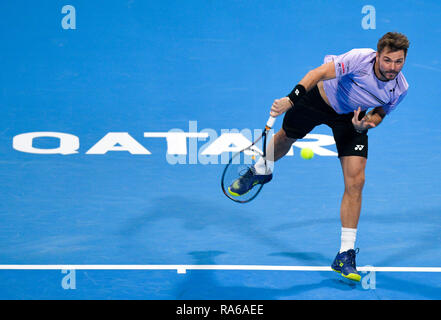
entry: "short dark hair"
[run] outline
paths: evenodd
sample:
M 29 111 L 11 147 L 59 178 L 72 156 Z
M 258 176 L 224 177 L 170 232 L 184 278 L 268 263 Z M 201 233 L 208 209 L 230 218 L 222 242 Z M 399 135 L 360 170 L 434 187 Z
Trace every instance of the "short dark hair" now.
M 407 55 L 407 51 L 410 43 L 408 39 L 404 34 L 396 32 L 388 32 L 378 41 L 377 46 L 377 52 L 380 54 L 387 46 L 393 52 L 401 50 L 403 50 L 405 56 Z

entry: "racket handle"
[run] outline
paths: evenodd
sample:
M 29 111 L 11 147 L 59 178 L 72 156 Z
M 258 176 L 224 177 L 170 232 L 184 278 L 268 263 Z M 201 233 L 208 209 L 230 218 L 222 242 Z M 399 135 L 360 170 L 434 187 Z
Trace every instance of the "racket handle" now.
M 272 116 L 270 116 L 268 120 L 265 128 L 266 130 L 270 130 L 273 126 L 275 122 L 276 118 Z

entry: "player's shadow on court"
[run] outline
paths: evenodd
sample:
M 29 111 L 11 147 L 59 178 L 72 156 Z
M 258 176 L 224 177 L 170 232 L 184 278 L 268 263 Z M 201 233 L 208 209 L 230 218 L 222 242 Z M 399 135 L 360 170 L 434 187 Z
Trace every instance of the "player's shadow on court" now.
M 154 222 L 174 218 L 178 219 L 182 221 L 186 230 L 200 230 L 215 225 L 227 225 L 236 229 L 244 229 L 248 226 L 243 223 L 250 223 L 251 219 L 246 217 L 248 213 L 241 208 L 222 208 L 222 205 L 214 205 L 209 202 L 195 199 L 189 199 L 181 196 L 172 195 L 168 196 L 164 196 L 153 199 L 148 207 L 143 209 L 143 212 L 138 217 L 134 218 L 124 227 L 123 232 L 139 232 L 144 227 L 150 225 Z
M 166 232 L 176 237 L 182 237 L 189 232 L 202 230 L 210 228 L 210 235 L 223 240 L 227 243 L 231 242 L 228 238 L 232 234 L 238 235 L 247 242 L 252 255 L 261 245 L 273 249 L 273 253 L 267 254 L 269 258 L 267 264 L 271 264 L 271 257 L 282 257 L 292 259 L 292 265 L 303 265 L 326 266 L 330 265 L 333 257 L 327 257 L 319 253 L 302 251 L 295 244 L 278 239 L 276 231 L 268 230 L 256 223 L 256 212 L 235 206 L 214 205 L 210 202 L 187 198 L 180 196 L 172 195 L 164 196 L 154 199 L 150 206 L 144 209 L 145 212 L 129 220 L 120 230 L 120 234 L 126 239 L 137 238 L 137 235 L 144 235 L 148 229 L 163 220 L 177 219 L 178 222 L 170 224 Z M 235 255 L 237 248 L 241 244 L 237 242 L 237 246 L 222 246 L 223 253 Z M 199 263 L 204 259 L 198 256 Z M 189 241 L 188 248 L 193 245 Z M 218 232 L 213 232 L 213 226 Z M 201 242 L 206 240 L 201 238 Z M 332 281 L 331 285 L 336 284 Z
M 223 237 L 223 230 L 239 235 L 248 241 L 254 241 L 256 246 L 263 245 L 274 249 L 270 256 L 286 257 L 293 260 L 293 265 L 308 265 L 329 266 L 333 257 L 327 257 L 318 253 L 302 251 L 292 243 L 287 243 L 276 238 L 275 230 L 262 228 L 256 222 L 254 211 L 240 207 L 231 206 L 194 199 L 190 199 L 180 196 L 171 195 L 157 198 L 147 207 L 141 209 L 140 213 L 126 222 L 120 228 L 120 235 L 130 240 L 133 236 L 142 236 L 154 226 L 156 222 L 177 220 L 177 222 L 170 224 L 166 234 L 179 234 L 183 236 L 188 232 L 199 231 L 213 227 L 217 229 L 219 237 Z M 266 274 L 268 284 L 275 273 L 268 271 L 226 271 L 190 270 L 187 274 L 178 276 L 185 277 L 185 281 L 176 287 L 174 296 L 179 299 L 279 299 L 301 297 L 307 297 L 323 299 L 345 298 L 343 294 L 349 292 L 363 299 L 376 299 L 374 290 L 363 290 L 361 285 L 350 282 L 331 272 L 309 272 L 308 280 L 302 281 L 292 280 L 293 283 L 303 283 L 279 289 L 262 286 L 258 287 L 252 287 L 240 281 L 240 277 Z M 215 258 L 226 252 L 208 250 L 188 253 L 195 264 L 216 264 Z M 381 284 L 382 289 L 398 290 L 400 279 Z M 378 223 L 392 222 L 398 217 L 370 215 Z M 287 276 L 292 279 L 293 274 L 304 277 L 304 272 L 291 271 L 276 272 L 277 277 Z M 218 272 L 223 275 L 231 276 L 232 281 L 228 281 L 231 285 L 225 284 L 216 276 Z M 434 292 L 434 288 L 426 288 L 416 285 L 420 292 Z M 235 251 L 234 246 L 220 249 L 226 251 Z M 335 297 L 329 297 L 330 292 L 336 293 Z M 397 283 L 397 287 L 393 289 L 391 283 Z M 392 260 L 397 257 L 393 256 L 386 260 Z M 403 285 L 413 286 L 411 282 Z M 199 245 L 206 239 L 200 239 Z M 310 222 L 303 220 L 303 225 Z M 215 235 L 210 228 L 211 236 Z M 288 227 L 295 228 L 294 224 Z M 407 218 L 400 214 L 401 218 Z
M 313 279 L 327 278 L 327 272 L 316 272 L 309 278 L 302 278 L 307 280 L 308 284 L 293 285 L 287 288 L 273 288 L 262 286 L 254 286 L 254 284 L 260 280 L 264 283 L 271 282 L 271 279 L 285 275 L 292 280 L 292 275 L 288 277 L 288 271 L 277 272 L 265 271 L 250 271 L 242 270 L 238 271 L 224 270 L 217 271 L 209 270 L 190 270 L 184 275 L 179 275 L 186 278 L 181 284 L 174 289 L 174 295 L 176 299 L 183 300 L 241 300 L 239 299 L 260 300 L 295 299 L 297 297 L 306 297 L 316 299 L 334 299 L 339 297 L 330 296 L 325 289 L 336 289 L 344 294 L 347 293 L 362 290 L 359 285 L 348 283 L 339 279 L 327 279 L 319 281 Z M 196 265 L 212 265 L 216 264 L 216 257 L 220 256 L 224 252 L 216 251 L 198 251 L 188 253 L 194 260 Z M 222 284 L 222 279 L 229 283 L 237 283 L 234 285 Z M 259 280 L 252 280 L 256 276 Z
M 326 266 L 331 264 L 331 262 L 328 256 L 325 256 L 319 253 L 313 252 L 276 252 L 278 253 L 273 253 L 269 255 L 272 256 L 277 256 L 286 257 L 292 259 L 297 263 L 300 261 L 305 265 L 320 266 Z
M 185 236 L 188 232 L 199 231 L 210 228 L 215 228 L 215 232 L 211 229 L 211 233 L 227 241 L 228 234 L 237 234 L 244 238 L 254 240 L 257 244 L 268 246 L 277 250 L 292 251 L 295 249 L 292 243 L 288 243 L 278 240 L 275 232 L 267 231 L 257 224 L 255 220 L 256 212 L 239 207 L 233 204 L 231 206 L 215 204 L 212 202 L 186 198 L 181 196 L 170 195 L 157 198 L 152 201 L 148 207 L 142 209 L 142 212 L 131 218 L 119 228 L 119 235 L 129 239 L 146 233 L 146 229 L 153 228 L 156 223 L 166 220 L 176 219 L 177 223 L 172 223 L 168 226 L 167 233 L 179 236 Z

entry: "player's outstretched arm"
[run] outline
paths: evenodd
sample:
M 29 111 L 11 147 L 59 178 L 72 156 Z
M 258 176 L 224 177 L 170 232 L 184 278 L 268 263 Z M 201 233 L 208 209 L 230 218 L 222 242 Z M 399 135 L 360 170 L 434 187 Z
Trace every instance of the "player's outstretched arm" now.
M 304 90 L 306 92 L 313 88 L 319 81 L 331 79 L 336 77 L 335 68 L 333 61 L 328 63 L 324 64 L 319 67 L 312 70 L 307 73 L 299 83 L 293 91 L 295 94 L 299 95 L 299 93 L 296 89 Z M 286 112 L 290 108 L 294 105 L 295 101 L 293 101 L 288 97 L 283 97 L 283 98 L 275 100 L 272 105 L 270 113 L 272 117 L 276 117 Z

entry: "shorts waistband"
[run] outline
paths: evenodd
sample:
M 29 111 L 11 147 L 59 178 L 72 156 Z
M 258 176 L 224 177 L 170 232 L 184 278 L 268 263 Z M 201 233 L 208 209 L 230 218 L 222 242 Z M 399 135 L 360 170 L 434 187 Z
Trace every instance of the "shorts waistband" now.
M 315 106 L 318 107 L 323 110 L 331 113 L 337 115 L 337 112 L 329 105 L 328 105 L 322 97 L 319 90 L 317 85 L 316 84 L 308 93 L 309 97 Z

